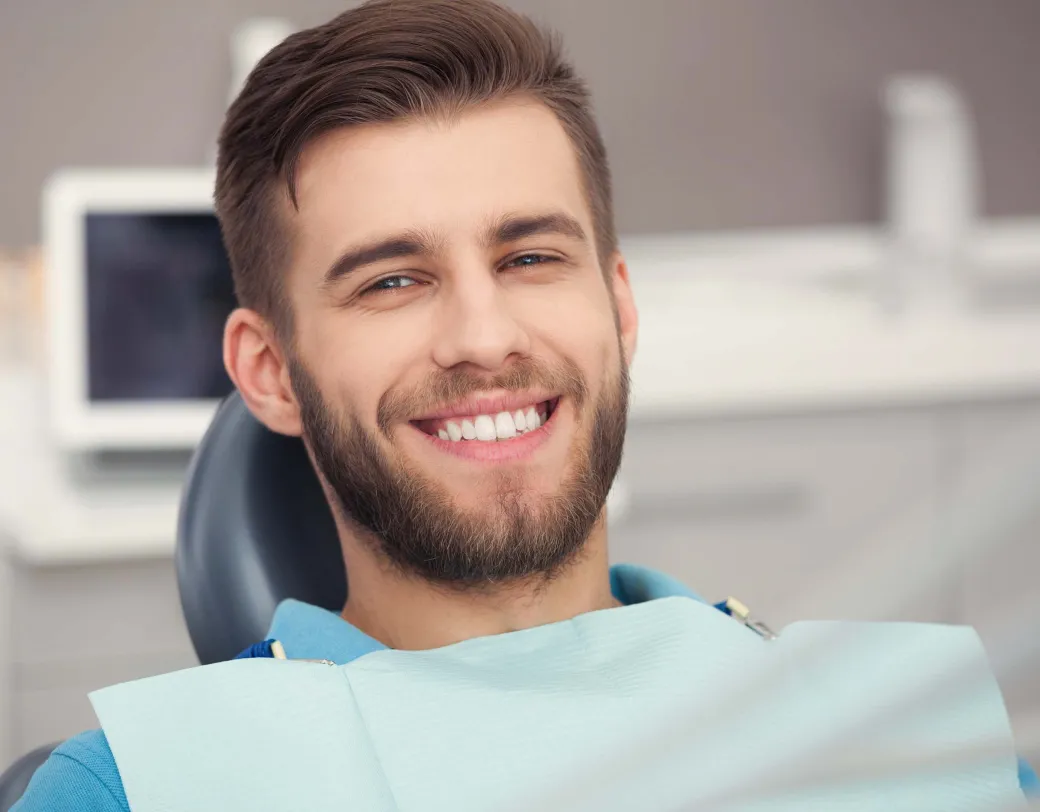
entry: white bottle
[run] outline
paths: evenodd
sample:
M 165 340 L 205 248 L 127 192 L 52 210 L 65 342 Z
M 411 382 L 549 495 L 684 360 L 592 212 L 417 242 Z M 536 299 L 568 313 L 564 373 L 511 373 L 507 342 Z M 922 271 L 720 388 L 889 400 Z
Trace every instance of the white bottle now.
M 889 119 L 889 138 L 887 156 L 887 216 L 893 250 L 891 258 L 896 305 L 947 309 L 963 300 L 977 213 L 979 187 L 973 124 L 966 103 L 953 85 L 939 76 L 896 76 L 885 86 L 884 99 Z
M 232 103 L 244 86 L 250 72 L 269 51 L 297 30 L 289 21 L 279 18 L 252 18 L 239 25 L 234 31 L 231 38 L 232 79 L 229 91 L 228 103 Z
M 252 70 L 267 53 L 297 29 L 288 21 L 280 18 L 250 18 L 235 28 L 230 39 L 231 77 L 228 94 L 229 105 L 237 98 Z M 217 156 L 216 145 L 212 145 L 208 151 L 207 164 L 213 166 L 216 162 Z

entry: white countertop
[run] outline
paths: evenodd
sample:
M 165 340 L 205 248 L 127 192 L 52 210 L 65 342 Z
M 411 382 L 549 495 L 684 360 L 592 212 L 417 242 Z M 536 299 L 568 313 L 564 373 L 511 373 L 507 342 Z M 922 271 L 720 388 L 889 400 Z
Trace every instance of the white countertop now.
M 47 433 L 43 378 L 35 369 L 0 369 L 0 534 L 10 536 L 16 552 L 24 559 L 40 562 L 62 562 L 126 556 L 161 555 L 172 553 L 180 488 L 172 483 L 142 483 L 132 488 L 81 487 L 66 465 L 66 460 L 50 443 Z
M 896 314 L 882 304 L 887 284 L 899 284 L 895 275 L 885 279 L 888 244 L 881 231 L 865 228 L 837 228 L 749 235 L 678 235 L 634 238 L 623 242 L 640 316 L 639 346 L 632 372 L 634 417 L 710 416 L 959 401 L 1040 394 L 1040 295 L 1033 300 L 1033 307 L 982 308 L 968 292 L 932 302 L 919 292 Z M 1040 220 L 996 221 L 980 231 L 974 248 L 975 284 L 1033 278 L 1040 294 Z
M 880 231 L 863 227 L 773 234 L 686 236 L 629 239 L 624 242 L 641 318 L 639 346 L 632 374 L 632 419 L 711 416 L 954 402 L 1040 395 L 1040 308 L 974 314 L 958 308 L 916 308 L 895 319 L 885 314 L 875 298 L 827 283 L 881 265 L 886 244 Z M 83 488 L 48 439 L 43 377 L 36 369 L 0 366 L 0 534 L 13 537 L 19 555 L 34 562 L 66 562 L 110 557 L 168 555 L 173 549 L 179 488 L 175 482 Z M 1040 273 L 1040 220 L 993 223 L 979 236 L 979 254 L 989 270 L 1030 263 Z
M 642 305 L 639 346 L 632 372 L 634 417 L 709 416 L 853 407 L 859 408 L 1040 394 L 1040 309 L 972 319 L 953 311 L 925 311 L 906 318 L 886 318 L 870 300 L 837 294 L 800 291 L 754 282 L 706 280 L 684 282 L 681 296 Z M 693 299 L 699 303 L 695 309 L 682 304 Z

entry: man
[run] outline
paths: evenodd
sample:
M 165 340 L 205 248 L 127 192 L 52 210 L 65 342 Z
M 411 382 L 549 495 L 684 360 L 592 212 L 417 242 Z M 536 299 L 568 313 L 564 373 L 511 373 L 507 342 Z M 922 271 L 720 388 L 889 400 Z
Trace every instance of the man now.
M 598 610 L 689 593 L 663 575 L 608 566 L 604 503 L 621 458 L 626 418 L 628 369 L 636 346 L 637 318 L 625 262 L 617 250 L 607 158 L 584 88 L 554 41 L 524 18 L 485 0 L 377 0 L 291 37 L 261 61 L 228 113 L 220 140 L 216 203 L 241 305 L 226 323 L 224 351 L 227 370 L 251 411 L 272 431 L 302 437 L 333 509 L 349 577 L 349 598 L 340 616 L 294 603 L 281 607 L 271 630 L 289 657 L 349 663 L 375 650 L 423 650 L 562 622 Z M 105 733 L 97 730 L 63 744 L 38 773 L 17 810 L 127 810 L 125 787 Z

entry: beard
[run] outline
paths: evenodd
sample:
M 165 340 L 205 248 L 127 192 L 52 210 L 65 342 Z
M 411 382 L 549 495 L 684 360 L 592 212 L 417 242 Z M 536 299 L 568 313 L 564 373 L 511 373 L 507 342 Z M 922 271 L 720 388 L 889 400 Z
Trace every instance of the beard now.
M 326 402 L 312 375 L 297 358 L 289 361 L 290 378 L 300 407 L 304 438 L 316 467 L 331 491 L 332 506 L 384 560 L 403 573 L 446 586 L 469 589 L 539 576 L 549 578 L 578 558 L 601 513 L 621 460 L 627 420 L 629 381 L 624 359 L 587 414 L 588 390 L 580 370 L 570 361 L 551 367 L 523 358 L 502 374 L 487 379 L 459 369 L 433 375 L 422 386 L 409 393 L 389 392 L 379 401 L 376 430 L 366 429 L 356 417 L 339 413 Z M 551 494 L 525 493 L 523 471 L 493 471 L 495 494 L 483 509 L 467 510 L 458 506 L 442 483 L 422 473 L 398 454 L 383 452 L 377 434 L 392 442 L 392 428 L 436 405 L 492 389 L 512 391 L 536 387 L 563 395 L 572 405 L 578 428 L 561 485 Z

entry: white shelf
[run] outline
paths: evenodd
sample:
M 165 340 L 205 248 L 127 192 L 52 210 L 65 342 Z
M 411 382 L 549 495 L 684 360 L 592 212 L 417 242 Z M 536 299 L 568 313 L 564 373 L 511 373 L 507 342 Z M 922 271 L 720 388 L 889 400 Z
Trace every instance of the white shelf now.
M 953 312 L 920 313 L 910 318 L 886 319 L 871 301 L 832 294 L 793 293 L 788 290 L 745 281 L 690 280 L 673 302 L 661 301 L 650 307 L 643 305 L 639 347 L 633 369 L 633 414 L 642 417 L 678 415 L 718 415 L 979 400 L 1040 394 L 1040 312 L 973 318 Z
M 1040 309 L 983 310 L 972 304 L 913 302 L 895 316 L 881 305 L 887 243 L 882 232 L 861 227 L 807 232 L 633 238 L 624 245 L 640 316 L 639 346 L 632 372 L 632 414 L 639 417 L 708 416 L 973 400 L 1040 394 Z M 974 259 L 990 281 L 1031 274 L 1040 290 L 1040 219 L 997 222 L 979 233 Z
M 139 485 L 130 490 L 124 488 L 80 487 L 47 435 L 44 386 L 40 375 L 30 368 L 0 369 L 0 533 L 10 537 L 19 556 L 33 562 L 69 562 L 109 557 L 131 557 L 172 553 L 180 488 L 172 484 Z

